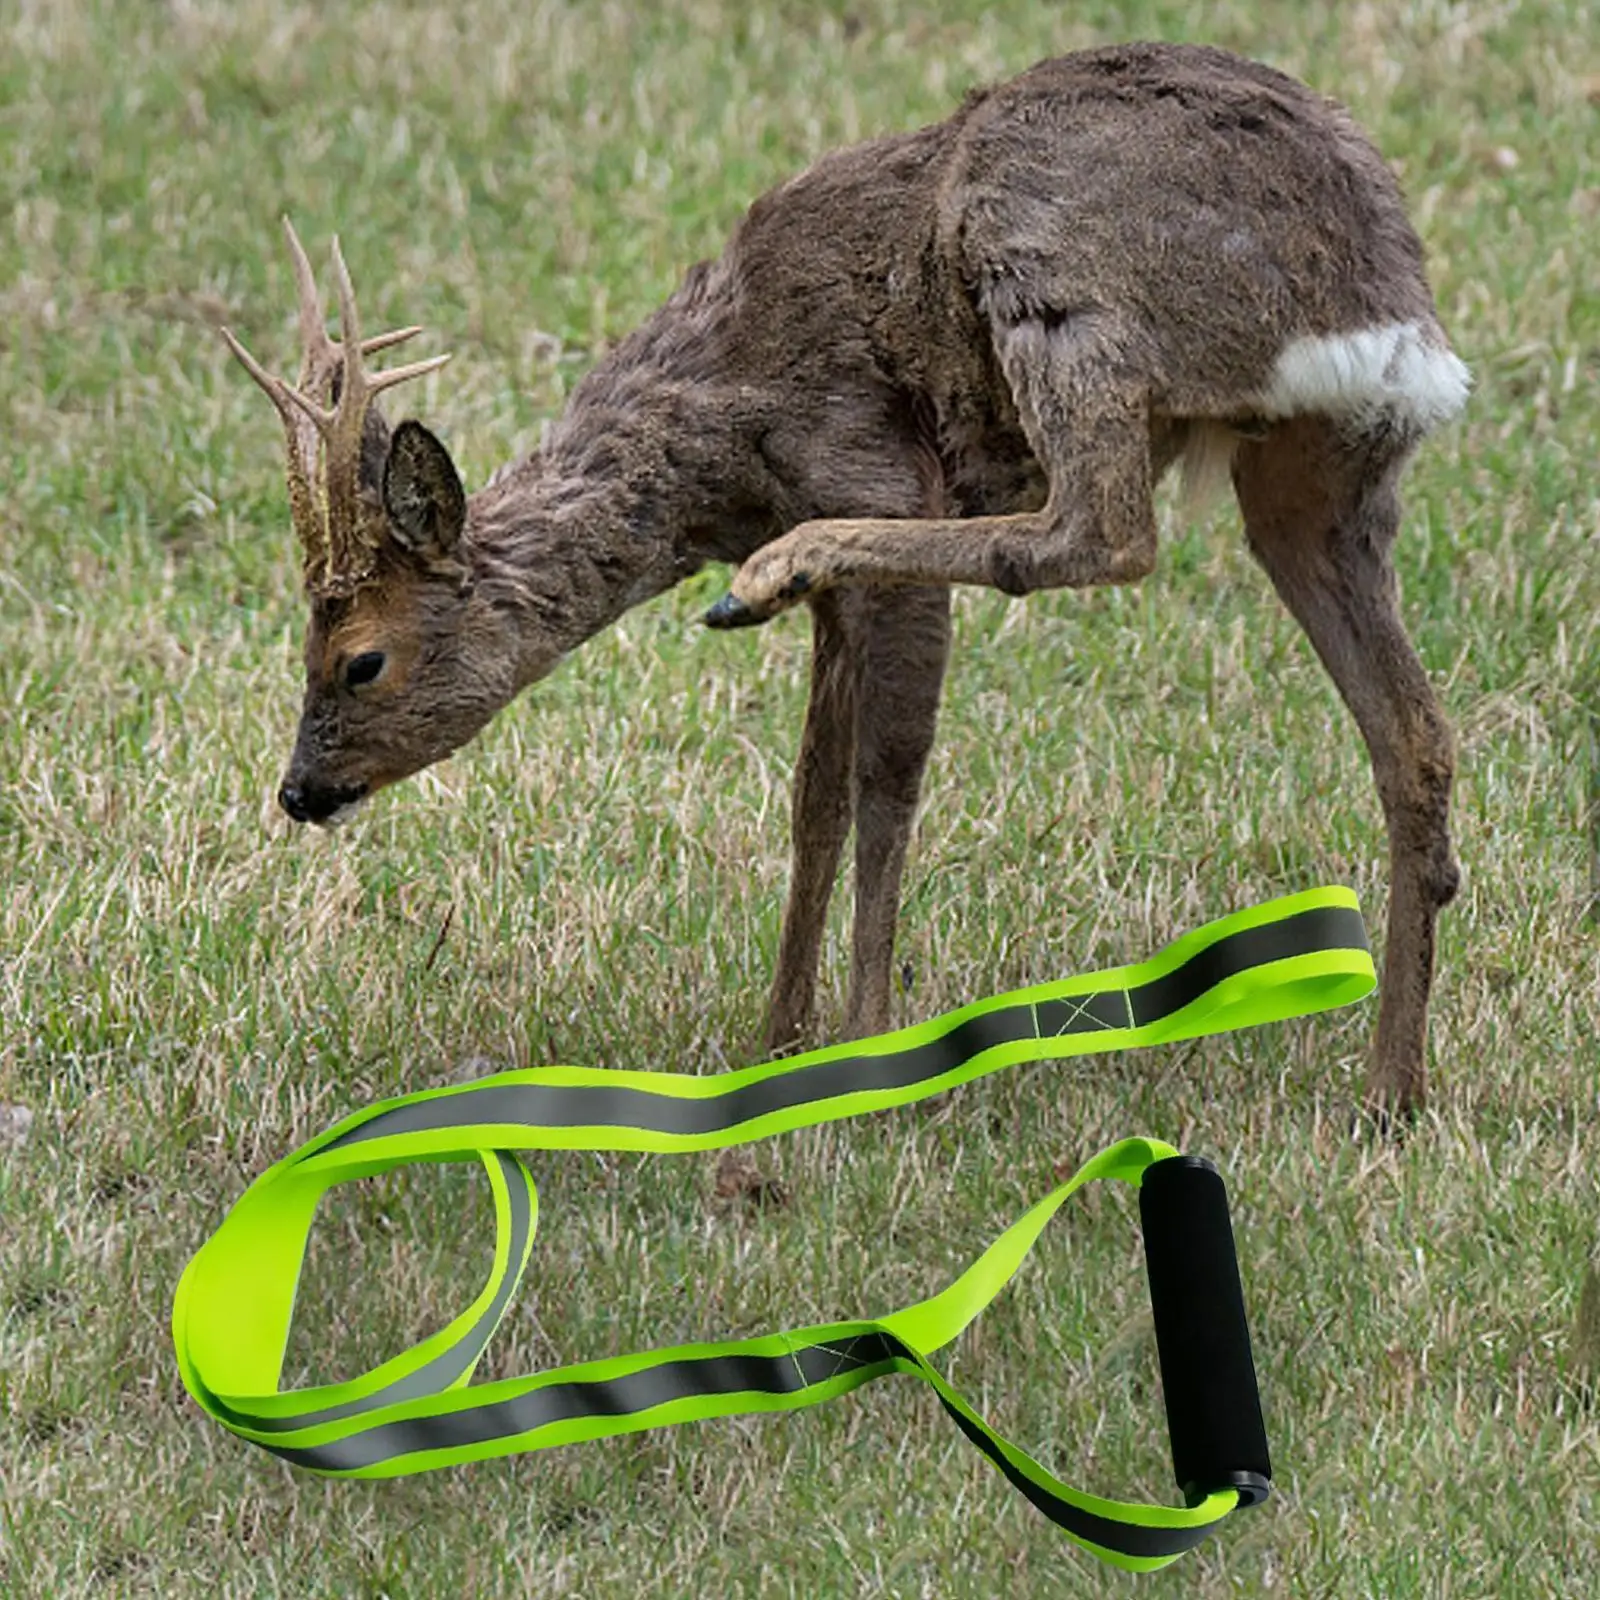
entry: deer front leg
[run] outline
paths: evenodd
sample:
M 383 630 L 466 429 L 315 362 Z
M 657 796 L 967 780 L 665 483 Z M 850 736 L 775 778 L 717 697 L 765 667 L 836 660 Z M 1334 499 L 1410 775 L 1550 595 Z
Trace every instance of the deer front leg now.
M 1100 343 L 1031 322 L 1009 330 L 1001 346 L 1002 362 L 1017 399 L 1019 417 L 1050 484 L 1046 505 L 1036 512 L 965 518 L 893 519 L 830 519 L 804 523 L 753 553 L 704 619 L 709 626 L 727 628 L 762 622 L 810 595 L 841 583 L 991 586 L 1017 596 L 1040 588 L 1085 587 L 1138 581 L 1154 570 L 1156 551 L 1148 399 L 1143 385 L 1109 376 Z
M 948 589 L 912 589 L 888 592 L 862 591 L 866 606 L 864 692 L 858 697 L 856 719 L 855 804 L 856 834 L 853 945 L 846 1028 L 852 1038 L 884 1032 L 890 1024 L 894 940 L 905 857 L 928 754 L 932 745 L 949 647 L 950 597 Z
M 781 1052 L 803 1036 L 811 1018 L 822 937 L 842 846 L 851 823 L 851 778 L 854 765 L 858 692 L 862 663 L 854 596 L 825 592 L 812 601 L 813 647 L 810 696 L 793 782 L 791 876 L 764 1040 L 769 1054 Z
M 843 583 L 900 584 L 947 587 L 956 583 L 987 586 L 1018 596 L 1043 588 L 1089 587 L 1139 581 L 1155 569 L 1155 524 L 1149 499 L 1139 526 L 1111 531 L 1080 503 L 1062 504 L 1054 494 L 1041 512 L 959 519 L 839 519 L 804 523 L 752 555 L 737 572 L 730 589 L 703 616 L 708 627 L 730 628 L 764 623 L 804 598 Z

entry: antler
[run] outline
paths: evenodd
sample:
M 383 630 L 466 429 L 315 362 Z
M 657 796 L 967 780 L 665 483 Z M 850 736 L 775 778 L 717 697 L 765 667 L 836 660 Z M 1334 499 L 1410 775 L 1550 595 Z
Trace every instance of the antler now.
M 337 238 L 332 245 L 340 308 L 340 343 L 331 340 L 309 260 L 287 216 L 283 220 L 296 278 L 302 362 L 296 387 L 265 370 L 226 326 L 220 330 L 231 351 L 276 406 L 286 433 L 286 471 L 293 527 L 303 547 L 307 588 L 319 593 L 348 593 L 370 574 L 376 539 L 359 499 L 359 472 L 365 421 L 372 399 L 383 390 L 437 369 L 450 359 L 448 352 L 380 373 L 368 373 L 362 358 L 408 340 L 423 330 L 414 325 L 362 339 L 352 283 Z M 320 484 L 317 471 L 319 452 L 324 460 Z M 335 401 L 330 408 L 322 404 L 324 395 Z

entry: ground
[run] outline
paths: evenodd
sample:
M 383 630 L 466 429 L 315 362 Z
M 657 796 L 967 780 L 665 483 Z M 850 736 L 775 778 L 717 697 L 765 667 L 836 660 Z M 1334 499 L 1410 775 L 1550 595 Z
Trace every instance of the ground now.
M 0 1595 L 983 1596 L 1010 1594 L 1575 1595 L 1592 1583 L 1600 1531 L 1600 1434 L 1566 1354 L 1599 1218 L 1600 931 L 1585 919 L 1600 607 L 1600 310 L 1592 248 L 1600 217 L 1600 21 L 1592 3 L 1088 4 L 465 0 L 454 6 L 8 3 L 0 17 L 0 876 L 0 1106 L 0 1163 Z M 1349 1137 L 1374 1006 L 1165 1050 L 1011 1071 L 930 1106 L 789 1138 L 759 1152 L 788 1199 L 763 1211 L 718 1194 L 706 1159 L 539 1158 L 544 1223 L 531 1280 L 487 1364 L 491 1373 L 887 1309 L 939 1287 L 1067 1167 L 1119 1135 L 1148 1132 L 1215 1158 L 1229 1176 L 1278 1483 L 1276 1496 L 1160 1577 L 1128 1579 L 1075 1552 L 970 1449 L 922 1387 L 898 1378 L 796 1418 L 710 1423 L 393 1483 L 329 1484 L 277 1464 L 206 1422 L 180 1389 L 165 1322 L 181 1265 L 255 1172 L 368 1098 L 509 1065 L 564 1061 L 705 1073 L 753 1059 L 779 925 L 807 640 L 802 618 L 725 636 L 696 623 L 727 577 L 711 570 L 595 641 L 466 750 L 331 836 L 293 829 L 272 802 L 297 715 L 302 615 L 273 415 L 214 332 L 225 319 L 274 364 L 289 359 L 292 297 L 276 219 L 287 209 L 319 255 L 338 229 L 372 327 L 419 320 L 456 359 L 407 398 L 452 447 L 470 486 L 532 443 L 578 374 L 719 243 L 748 200 L 835 143 L 943 116 L 965 90 L 1059 50 L 1129 36 L 1206 39 L 1258 55 L 1350 103 L 1402 174 L 1448 328 L 1477 382 L 1465 419 L 1426 445 L 1411 475 L 1400 559 L 1408 620 L 1460 736 L 1456 826 L 1466 885 L 1442 923 L 1429 1114 L 1402 1144 Z M 954 666 L 909 876 L 900 943 L 906 1021 L 1003 989 L 1144 955 L 1181 930 L 1276 892 L 1349 882 L 1382 929 L 1385 839 L 1358 733 L 1222 510 L 1199 526 L 1166 520 L 1156 576 L 1127 592 L 959 598 Z M 1094 1192 L 1065 1212 L 1015 1285 L 946 1356 L 953 1379 L 995 1424 L 1088 1489 L 1173 1499 L 1135 1220 L 1125 1196 Z M 317 1234 L 289 1370 L 334 1377 L 451 1317 L 474 1293 L 489 1248 L 483 1186 L 454 1168 L 419 1172 L 337 1200 Z M 843 896 L 825 954 L 825 1028 L 841 1018 Z

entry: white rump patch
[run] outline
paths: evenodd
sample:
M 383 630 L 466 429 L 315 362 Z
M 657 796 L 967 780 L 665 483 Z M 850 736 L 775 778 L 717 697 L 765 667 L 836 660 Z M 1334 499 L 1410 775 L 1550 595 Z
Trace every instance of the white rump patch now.
M 1337 335 L 1300 337 L 1285 346 L 1274 366 L 1271 383 L 1257 403 L 1263 416 L 1278 418 L 1314 412 L 1350 418 L 1384 413 L 1426 430 L 1455 416 L 1465 403 L 1472 382 L 1467 368 L 1446 346 L 1433 341 L 1418 322 L 1404 322 Z

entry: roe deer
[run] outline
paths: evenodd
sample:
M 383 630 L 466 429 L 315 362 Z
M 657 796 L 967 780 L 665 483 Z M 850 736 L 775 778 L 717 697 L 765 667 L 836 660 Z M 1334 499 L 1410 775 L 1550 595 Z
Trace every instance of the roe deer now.
M 1391 893 L 1381 1006 L 1366 1092 L 1373 1108 L 1406 1114 L 1421 1106 L 1436 915 L 1458 888 L 1448 824 L 1453 736 L 1402 623 L 1391 553 L 1400 517 L 1398 479 L 1420 437 L 1464 404 L 1469 374 L 1445 342 L 1396 181 L 1347 112 L 1287 76 L 1212 48 L 1141 44 L 1070 54 L 968 98 L 947 122 L 838 151 L 754 203 L 717 261 L 695 265 L 665 305 L 586 374 L 542 448 L 467 496 L 445 447 L 415 420 L 388 430 L 373 395 L 445 358 L 371 376 L 361 358 L 418 330 L 361 338 L 351 283 L 335 243 L 342 344 L 328 338 L 310 267 L 291 227 L 303 350 L 298 389 L 269 374 L 225 335 L 286 424 L 290 502 L 310 601 L 305 706 L 279 800 L 296 821 L 335 822 L 365 796 L 455 751 L 526 686 L 619 615 L 712 561 L 740 564 L 730 590 L 705 616 L 713 627 L 758 622 L 803 599 L 815 630 L 810 697 L 794 780 L 792 878 L 766 1029 L 773 1050 L 803 1034 L 811 1008 L 826 905 L 852 819 L 857 877 L 847 1026 L 858 1035 L 888 1026 L 892 943 L 905 850 L 933 730 L 949 640 L 949 584 L 986 584 L 1008 592 L 1140 581 L 1157 562 L 1152 485 L 1178 461 L 1188 477 L 1231 474 L 1249 545 L 1335 681 L 1368 746 L 1389 834 Z

